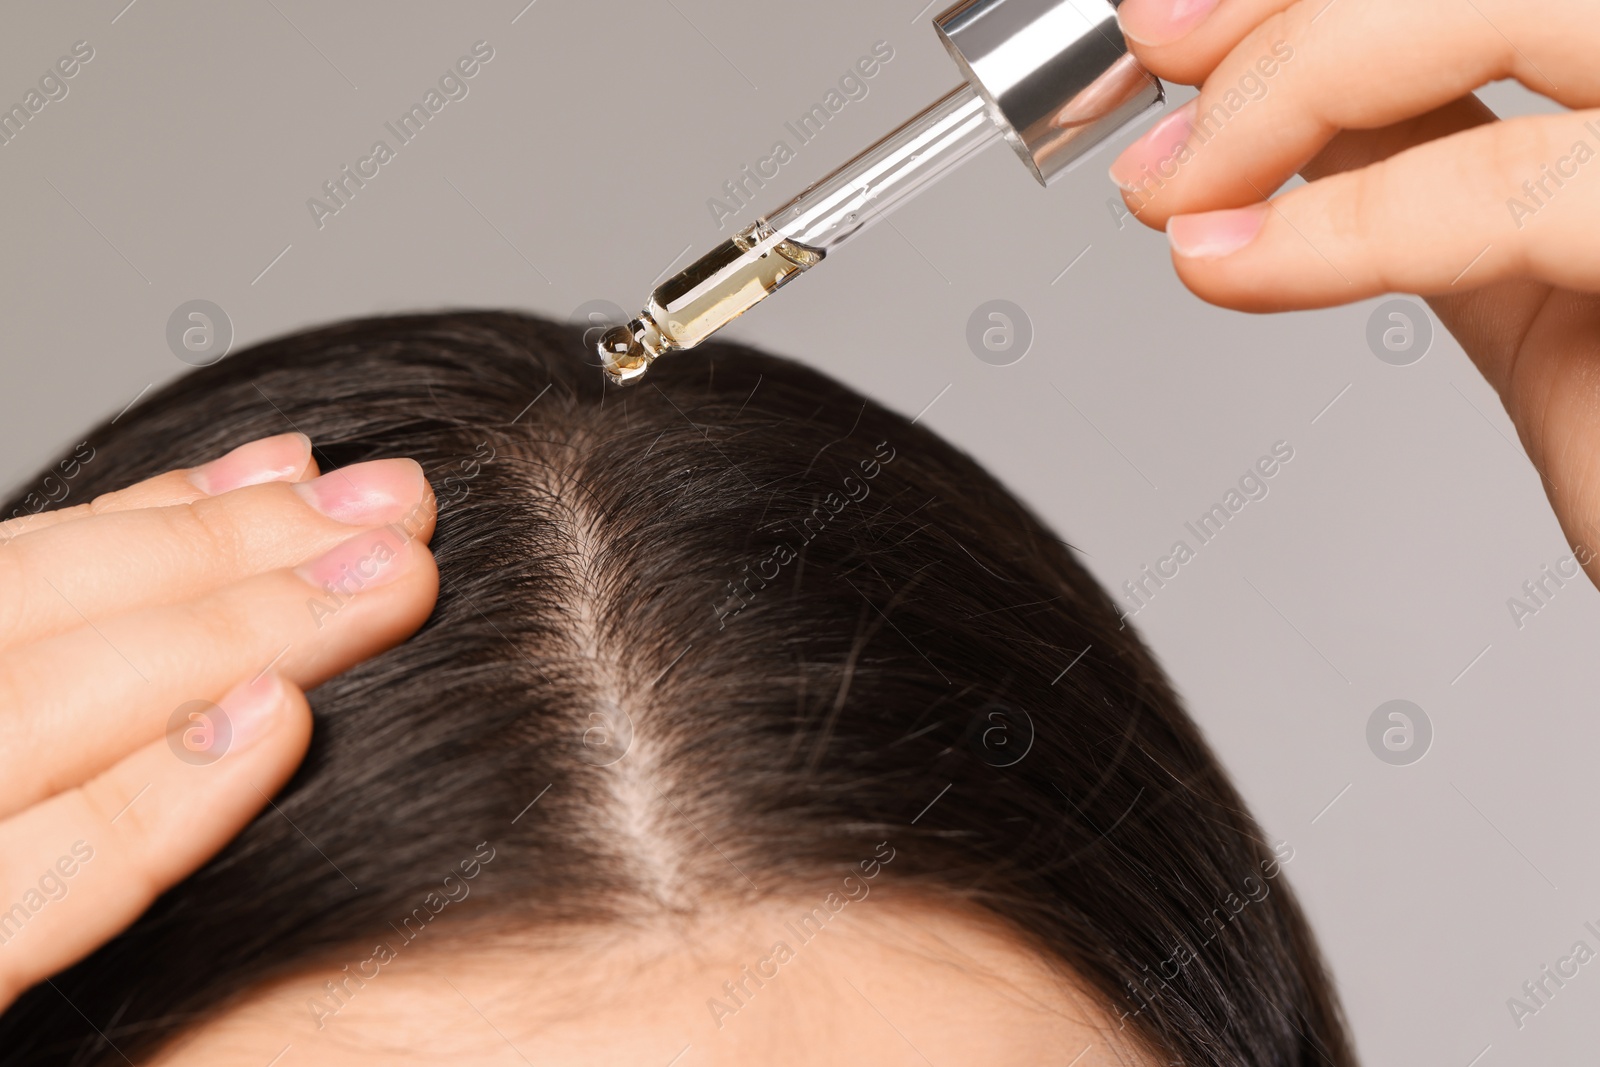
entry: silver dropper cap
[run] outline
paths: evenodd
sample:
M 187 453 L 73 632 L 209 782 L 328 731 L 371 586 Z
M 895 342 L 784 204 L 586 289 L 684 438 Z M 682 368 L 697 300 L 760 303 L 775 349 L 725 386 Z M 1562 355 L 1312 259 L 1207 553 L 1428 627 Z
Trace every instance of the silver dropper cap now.
M 1041 184 L 1049 184 L 1106 139 L 1164 102 L 1164 86 L 1134 58 L 1116 20 L 1116 0 L 965 0 L 935 18 L 935 28 L 972 87 L 986 100 L 990 115 Z

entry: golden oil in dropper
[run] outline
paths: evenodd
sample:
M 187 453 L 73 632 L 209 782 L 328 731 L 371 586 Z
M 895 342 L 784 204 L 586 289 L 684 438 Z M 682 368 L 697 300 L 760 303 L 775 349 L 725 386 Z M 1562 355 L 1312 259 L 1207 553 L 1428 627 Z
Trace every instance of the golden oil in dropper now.
M 694 346 L 801 273 L 812 268 L 837 247 L 1000 135 L 977 92 L 964 85 L 946 95 L 929 108 L 834 172 L 657 287 L 636 319 L 607 332 L 596 346 L 610 380 L 623 384 L 639 380 L 658 356 Z
M 639 317 L 606 333 L 598 343 L 606 372 L 616 382 L 627 383 L 642 375 L 654 359 L 667 352 L 691 348 L 822 259 L 825 253 L 790 240 L 775 231 L 765 220 L 759 220 L 655 288 Z

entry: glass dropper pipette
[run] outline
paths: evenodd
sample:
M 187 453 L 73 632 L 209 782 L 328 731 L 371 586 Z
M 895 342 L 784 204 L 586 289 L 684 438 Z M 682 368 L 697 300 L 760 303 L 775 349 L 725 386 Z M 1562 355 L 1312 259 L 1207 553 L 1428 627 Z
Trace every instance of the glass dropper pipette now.
M 605 333 L 597 345 L 608 378 L 623 385 L 638 380 L 659 356 L 694 346 L 975 155 L 995 139 L 1008 139 L 1043 185 L 1056 178 L 1110 136 L 1161 104 L 1164 89 L 1132 56 L 1116 22 L 1114 0 L 967 0 L 934 19 L 936 28 L 967 81 L 807 190 L 723 243 L 654 289 L 638 317 Z

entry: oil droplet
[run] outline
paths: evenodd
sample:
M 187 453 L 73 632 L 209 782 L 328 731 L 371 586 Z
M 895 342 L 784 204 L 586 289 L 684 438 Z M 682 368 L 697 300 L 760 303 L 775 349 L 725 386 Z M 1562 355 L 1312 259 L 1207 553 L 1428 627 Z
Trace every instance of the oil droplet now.
M 597 347 L 605 372 L 611 380 L 619 384 L 631 384 L 646 372 L 651 361 L 650 355 L 628 325 L 611 328 L 599 340 Z

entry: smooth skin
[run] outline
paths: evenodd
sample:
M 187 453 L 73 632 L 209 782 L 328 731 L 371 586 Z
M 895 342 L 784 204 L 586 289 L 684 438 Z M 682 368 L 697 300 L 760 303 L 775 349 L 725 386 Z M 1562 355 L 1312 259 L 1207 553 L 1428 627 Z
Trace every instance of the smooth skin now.
M 306 436 L 287 434 L 249 443 L 199 468 L 171 472 L 78 506 L 0 523 L 0 1011 L 27 988 L 82 958 L 131 923 L 160 893 L 197 869 L 254 818 L 299 765 L 309 742 L 312 721 L 303 691 L 404 639 L 424 622 L 436 598 L 438 575 L 427 546 L 436 504 L 419 465 L 409 459 L 382 460 L 345 467 L 320 477 Z
M 1322 308 L 1398 291 L 1422 294 L 1498 393 L 1540 475 L 1569 543 L 1588 547 L 1587 574 L 1600 580 L 1600 347 L 1600 26 L 1600 5 L 1584 0 L 1124 0 L 1118 18 L 1139 59 L 1157 76 L 1202 87 L 1196 103 L 1157 125 L 1117 160 L 1111 171 L 1136 217 L 1169 235 L 1174 265 L 1186 286 L 1209 303 L 1250 312 Z M 1570 113 L 1499 121 L 1471 91 L 1507 77 L 1568 107 Z M 1309 184 L 1267 199 L 1298 172 Z M 1184 117 L 1212 116 L 1191 133 Z

